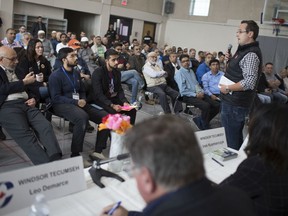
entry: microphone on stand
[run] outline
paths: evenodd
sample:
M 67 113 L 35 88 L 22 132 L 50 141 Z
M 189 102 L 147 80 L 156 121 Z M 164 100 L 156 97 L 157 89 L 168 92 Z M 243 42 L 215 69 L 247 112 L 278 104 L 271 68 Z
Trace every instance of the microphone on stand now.
M 101 178 L 104 177 L 109 177 L 114 178 L 122 182 L 126 181 L 123 178 L 116 174 L 109 171 L 105 170 L 100 167 L 103 163 L 104 164 L 118 160 L 122 160 L 126 159 L 130 157 L 130 154 L 128 153 L 124 153 L 126 154 L 121 154 L 111 158 L 105 159 L 103 159 L 90 155 L 90 159 L 94 160 L 93 161 L 93 164 L 91 168 L 89 170 L 90 175 L 94 183 L 100 187 L 100 188 L 104 188 L 105 186 L 105 185 L 101 183 Z

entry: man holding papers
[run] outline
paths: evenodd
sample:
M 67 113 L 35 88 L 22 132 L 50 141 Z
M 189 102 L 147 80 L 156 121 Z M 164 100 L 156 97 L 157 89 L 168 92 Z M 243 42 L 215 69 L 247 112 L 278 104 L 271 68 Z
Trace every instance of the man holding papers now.
M 255 21 L 251 20 L 242 21 L 236 34 L 239 46 L 236 52 L 233 56 L 228 52 L 225 54 L 228 59 L 226 72 L 224 76 L 236 84 L 219 84 L 221 93 L 221 120 L 223 127 L 224 125 L 228 146 L 234 149 L 238 150 L 243 142 L 243 138 L 242 131 L 245 123 L 245 119 L 247 116 L 256 95 L 255 89 L 262 65 L 262 57 L 258 42 L 256 41 L 259 31 L 259 27 Z
M 136 114 L 136 109 L 134 108 L 130 110 L 129 107 L 131 106 L 126 98 L 123 90 L 121 84 L 121 72 L 117 70 L 119 54 L 116 50 L 110 49 L 105 52 L 105 65 L 96 69 L 92 76 L 92 85 L 93 93 L 92 91 L 93 102 L 104 109 L 107 113 L 113 114 L 121 112 L 125 109 L 125 114 L 130 116 L 131 124 L 135 124 Z

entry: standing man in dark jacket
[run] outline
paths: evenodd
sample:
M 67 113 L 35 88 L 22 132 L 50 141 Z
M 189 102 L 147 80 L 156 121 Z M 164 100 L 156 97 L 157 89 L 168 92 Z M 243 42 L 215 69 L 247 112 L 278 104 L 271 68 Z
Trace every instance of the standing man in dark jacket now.
M 37 17 L 37 22 L 34 22 L 32 25 L 31 33 L 35 39 L 36 38 L 38 37 L 38 31 L 40 30 L 44 30 L 42 31 L 47 32 L 46 30 L 46 26 L 42 21 L 42 17 L 40 16 Z
M 242 132 L 245 123 L 245 119 L 248 115 L 252 103 L 256 95 L 257 81 L 261 71 L 262 61 L 262 57 L 258 42 L 256 41 L 259 31 L 259 27 L 255 21 L 251 20 L 243 20 L 240 25 L 237 31 L 237 37 L 239 46 L 236 52 L 233 56 L 227 51 L 226 56 L 229 59 L 225 75 L 225 77 L 234 82 L 232 85 L 220 84 L 221 98 L 222 105 L 221 112 L 221 120 L 223 127 L 224 125 L 228 146 L 234 149 L 238 150 L 243 142 L 243 136 Z

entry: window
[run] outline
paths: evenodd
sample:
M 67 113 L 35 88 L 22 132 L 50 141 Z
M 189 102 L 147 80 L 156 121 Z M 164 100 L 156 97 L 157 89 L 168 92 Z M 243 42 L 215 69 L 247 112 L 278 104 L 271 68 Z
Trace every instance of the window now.
M 191 0 L 189 14 L 191 16 L 208 16 L 210 3 L 210 0 Z

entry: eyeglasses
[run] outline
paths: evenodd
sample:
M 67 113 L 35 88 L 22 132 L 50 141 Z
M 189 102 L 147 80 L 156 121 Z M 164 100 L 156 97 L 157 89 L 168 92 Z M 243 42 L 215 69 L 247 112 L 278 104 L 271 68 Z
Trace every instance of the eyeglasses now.
M 243 33 L 247 33 L 247 31 L 245 30 L 241 30 L 239 29 L 236 33 L 240 34 Z
M 188 58 L 187 60 L 182 60 L 181 63 L 189 62 Z
M 18 60 L 18 58 L 16 57 L 10 58 L 6 57 L 2 57 L 14 62 Z

